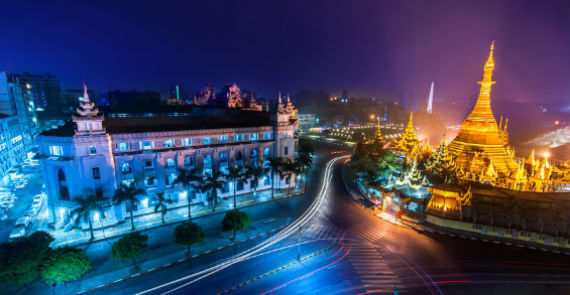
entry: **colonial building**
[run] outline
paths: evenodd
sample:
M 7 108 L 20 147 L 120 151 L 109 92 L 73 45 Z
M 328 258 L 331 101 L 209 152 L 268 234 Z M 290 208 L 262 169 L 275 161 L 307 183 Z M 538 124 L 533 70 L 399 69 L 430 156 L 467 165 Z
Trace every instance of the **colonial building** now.
M 296 116 L 296 110 L 293 105 L 280 103 L 277 111 L 270 112 L 229 109 L 213 109 L 208 112 L 201 111 L 196 114 L 179 116 L 158 115 L 152 116 L 133 115 L 112 117 L 101 114 L 90 100 L 85 86 L 84 100 L 70 122 L 63 127 L 47 131 L 37 136 L 50 207 L 56 227 L 65 226 L 69 221 L 68 215 L 75 205 L 72 198 L 95 194 L 108 201 L 104 223 L 111 224 L 122 221 L 128 210 L 134 210 L 136 215 L 147 212 L 155 192 L 165 191 L 176 204 L 185 205 L 188 201 L 196 203 L 205 201 L 202 194 L 192 191 L 188 193 L 172 185 L 177 176 L 177 168 L 188 169 L 197 168 L 205 172 L 219 169 L 223 170 L 232 165 L 263 164 L 270 156 L 293 159 L 297 145 L 298 122 Z M 137 187 L 147 189 L 147 195 L 140 198 L 140 204 L 132 208 L 110 205 L 110 200 L 121 183 L 134 183 Z M 233 183 L 229 181 L 221 193 L 222 197 L 231 195 L 235 184 L 239 195 L 250 191 L 250 183 Z M 257 191 L 272 187 L 269 174 L 259 183 Z M 294 183 L 294 177 L 277 180 L 276 187 L 285 187 Z

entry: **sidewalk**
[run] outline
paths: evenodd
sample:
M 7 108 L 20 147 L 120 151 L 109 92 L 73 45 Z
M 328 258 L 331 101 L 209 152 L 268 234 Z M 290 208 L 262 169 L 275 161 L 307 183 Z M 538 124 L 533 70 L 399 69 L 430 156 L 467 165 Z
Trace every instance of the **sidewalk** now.
M 142 230 L 142 234 L 149 235 L 148 246 L 137 260 L 140 270 L 133 273 L 132 261 L 117 261 L 111 258 L 111 246 L 119 237 L 82 245 L 78 247 L 84 249 L 92 262 L 92 269 L 79 281 L 67 283 L 65 287 L 58 287 L 57 294 L 75 294 L 114 283 L 175 264 L 198 258 L 213 262 L 220 258 L 215 256 L 216 252 L 249 242 L 266 235 L 270 235 L 287 225 L 295 218 L 289 210 L 283 208 L 300 205 L 299 198 L 282 198 L 272 201 L 269 193 L 269 200 L 263 199 L 264 203 L 258 203 L 254 206 L 245 206 L 240 208 L 251 216 L 252 221 L 248 229 L 237 234 L 236 243 L 230 240 L 232 233 L 225 233 L 221 231 L 221 222 L 223 215 L 221 210 L 211 214 L 203 214 L 194 221 L 203 227 L 206 237 L 204 242 L 192 246 L 192 257 L 186 257 L 186 247 L 175 243 L 172 232 L 176 224 L 175 220 L 162 226 Z M 38 280 L 33 282 L 27 286 L 4 285 L 6 294 L 47 294 L 52 291 L 51 287 Z M 195 266 L 195 271 L 210 264 L 202 262 Z M 125 232 L 131 232 L 129 223 L 128 230 Z
M 62 229 L 55 230 L 48 228 L 48 224 L 44 223 L 42 228 L 36 230 L 43 230 L 51 234 L 55 240 L 51 245 L 52 247 L 75 246 L 104 240 L 124 235 L 132 232 L 130 219 L 127 215 L 124 221 L 114 226 L 94 229 L 94 240 L 91 240 L 90 232 L 88 228 L 84 229 L 76 228 L 66 231 Z M 167 213 L 164 217 L 165 222 L 163 225 L 160 213 L 154 213 L 154 208 L 144 213 L 134 216 L 135 230 L 145 230 L 176 223 L 188 220 L 188 212 L 187 205 L 183 203 L 169 209 Z M 229 197 L 218 204 L 215 211 L 209 206 L 204 205 L 200 203 L 192 205 L 192 219 L 200 218 L 214 214 L 220 214 L 233 209 L 233 197 Z M 239 195 L 236 198 L 238 209 L 271 201 L 271 189 L 258 192 L 255 197 L 250 193 Z M 275 190 L 275 199 L 287 198 L 287 190 Z M 302 191 L 291 189 L 289 197 L 299 195 Z

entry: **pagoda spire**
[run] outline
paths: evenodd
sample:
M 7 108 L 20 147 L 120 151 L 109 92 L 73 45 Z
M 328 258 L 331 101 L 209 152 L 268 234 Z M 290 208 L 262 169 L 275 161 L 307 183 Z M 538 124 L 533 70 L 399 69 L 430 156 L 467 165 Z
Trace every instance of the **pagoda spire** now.
M 84 89 L 83 98 L 83 102 L 88 103 L 90 102 L 90 99 L 88 94 L 87 87 L 84 79 L 83 81 L 83 91 Z
M 408 154 L 420 141 L 415 132 L 413 121 L 413 112 L 411 112 L 409 117 L 409 121 L 407 126 L 405 130 L 400 139 L 395 142 L 394 150 L 404 154 Z
M 479 95 L 475 106 L 473 110 L 467 119 L 473 121 L 478 121 L 497 124 L 491 109 L 491 103 L 490 96 L 492 85 L 496 83 L 492 78 L 495 65 L 494 60 L 494 40 L 490 46 L 490 50 L 488 58 L 485 63 L 484 68 L 484 72 L 482 81 L 477 82 L 481 85 Z

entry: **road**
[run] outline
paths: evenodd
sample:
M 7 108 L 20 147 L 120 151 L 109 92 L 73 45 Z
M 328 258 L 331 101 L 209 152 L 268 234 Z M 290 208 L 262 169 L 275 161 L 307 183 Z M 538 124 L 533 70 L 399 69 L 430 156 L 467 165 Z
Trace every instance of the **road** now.
M 335 165 L 331 166 L 329 178 L 323 178 L 323 199 L 315 198 L 316 208 L 299 229 L 291 229 L 283 239 L 267 246 L 261 238 L 225 251 L 233 251 L 234 261 L 227 260 L 223 268 L 211 263 L 211 269 L 203 268 L 193 270 L 191 265 L 183 264 L 157 271 L 97 290 L 97 294 L 366 294 L 392 294 L 395 288 L 403 294 L 570 294 L 570 258 L 528 249 L 436 235 L 426 235 L 383 221 L 356 204 L 350 197 L 344 186 L 339 168 L 342 161 L 338 161 Z M 256 247 L 261 250 L 253 253 L 247 250 Z M 221 257 L 227 257 L 228 253 L 216 253 Z M 205 261 L 193 261 L 197 265 Z M 301 261 L 297 260 L 299 252 Z

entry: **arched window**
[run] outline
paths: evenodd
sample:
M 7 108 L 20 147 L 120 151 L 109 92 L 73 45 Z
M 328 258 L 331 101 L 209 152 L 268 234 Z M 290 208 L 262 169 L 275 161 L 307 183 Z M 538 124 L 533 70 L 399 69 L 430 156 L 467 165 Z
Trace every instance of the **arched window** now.
M 128 174 L 132 172 L 132 171 L 131 167 L 129 163 L 123 163 L 121 166 L 122 175 L 123 174 Z
M 252 165 L 257 165 L 258 159 L 258 154 L 257 149 L 252 149 L 254 150 L 251 150 L 249 158 L 249 163 Z
M 266 147 L 264 150 L 263 154 L 263 158 L 264 164 L 267 164 L 268 163 L 270 158 L 271 158 L 271 155 L 270 148 Z
M 189 155 L 185 157 L 185 165 L 187 168 L 191 168 L 194 167 L 194 160 L 192 156 Z
M 228 165 L 228 154 L 226 152 L 222 152 L 221 154 L 220 152 L 220 167 L 227 167 Z
M 166 166 L 169 168 L 171 168 L 175 167 L 175 162 L 173 158 L 168 158 L 166 162 Z
M 204 172 L 209 171 L 211 171 L 212 167 L 212 160 L 210 155 L 209 154 L 205 156 L 203 160 L 203 170 Z
M 239 151 L 238 150 L 235 154 L 235 163 L 236 167 L 239 166 L 243 166 L 244 162 L 243 164 L 243 156 L 241 152 Z
M 95 146 L 91 146 L 89 149 L 90 151 L 90 155 L 95 155 L 97 153 L 96 148 Z
M 60 200 L 69 201 L 70 197 L 68 187 L 66 180 L 66 177 L 62 169 L 60 169 L 62 168 L 58 169 L 58 175 L 59 193 L 60 191 L 59 198 Z

